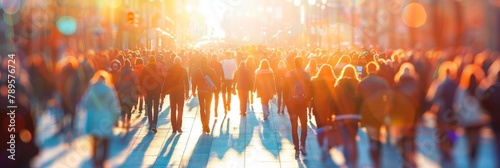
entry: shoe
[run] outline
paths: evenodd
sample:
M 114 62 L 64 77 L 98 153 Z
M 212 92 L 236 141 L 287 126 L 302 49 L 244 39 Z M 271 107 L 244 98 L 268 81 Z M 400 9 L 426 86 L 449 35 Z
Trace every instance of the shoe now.
M 151 130 L 153 133 L 157 133 L 157 129 L 156 128 L 152 128 Z
M 177 133 L 182 134 L 184 132 L 180 129 L 181 128 L 177 129 Z
M 231 110 L 230 105 L 227 105 L 228 112 L 229 111 Z
M 300 151 L 302 155 L 306 156 L 307 155 L 305 147 L 301 146 L 303 147 L 300 147 Z
M 295 159 L 298 159 L 299 157 L 299 153 L 300 153 L 297 149 L 295 152 Z
M 265 115 L 264 118 L 265 121 L 267 121 L 268 117 L 268 115 Z
M 216 117 L 218 117 L 218 113 L 216 111 L 215 116 Z

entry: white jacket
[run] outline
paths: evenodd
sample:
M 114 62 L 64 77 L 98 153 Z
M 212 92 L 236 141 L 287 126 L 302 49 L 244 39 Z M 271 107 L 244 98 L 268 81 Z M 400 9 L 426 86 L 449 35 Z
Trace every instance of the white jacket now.
M 235 72 L 236 72 L 237 68 L 236 62 L 233 60 L 227 59 L 223 59 L 221 62 L 224 75 L 224 79 L 229 80 L 233 80 Z

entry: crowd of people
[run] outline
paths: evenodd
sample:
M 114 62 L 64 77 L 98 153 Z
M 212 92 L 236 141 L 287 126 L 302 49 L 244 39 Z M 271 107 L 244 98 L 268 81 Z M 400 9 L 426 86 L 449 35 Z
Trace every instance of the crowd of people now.
M 129 128 L 132 112 L 140 116 L 145 113 L 151 133 L 157 133 L 158 115 L 167 96 L 169 100 L 171 125 L 174 133 L 182 133 L 182 121 L 185 101 L 190 98 L 190 94 L 198 99 L 203 133 L 210 133 L 210 116 L 219 117 L 219 99 L 221 94 L 224 115 L 237 110 L 243 118 L 256 97 L 261 101 L 264 122 L 268 122 L 270 113 L 287 114 L 290 120 L 292 140 L 295 147 L 295 157 L 307 154 L 306 143 L 309 120 L 315 120 L 317 128 L 317 138 L 324 157 L 328 155 L 328 150 L 334 146 L 342 146 L 348 167 L 356 167 L 358 156 L 356 140 L 358 130 L 365 127 L 369 138 L 370 154 L 374 167 L 381 167 L 382 143 L 382 128 L 390 133 L 403 157 L 405 167 L 416 167 L 415 157 L 417 128 L 421 122 L 424 114 L 432 114 L 436 116 L 438 135 L 442 167 L 453 167 L 452 149 L 456 139 L 456 129 L 464 128 L 472 167 L 476 164 L 480 130 L 486 127 L 491 128 L 496 136 L 500 135 L 500 125 L 490 121 L 500 119 L 500 60 L 498 53 L 485 51 L 475 53 L 471 50 L 459 49 L 446 51 L 394 50 L 389 51 L 344 49 L 292 49 L 270 48 L 263 46 L 247 46 L 230 49 L 191 49 L 169 50 L 165 49 L 151 50 L 146 49 L 126 50 L 111 49 L 106 51 L 81 53 L 68 52 L 58 60 L 53 72 L 47 70 L 48 62 L 42 60 L 41 56 L 31 56 L 27 58 L 26 70 L 33 87 L 31 93 L 38 100 L 44 100 L 49 97 L 59 100 L 64 116 L 70 118 L 69 123 L 61 122 L 60 129 L 69 142 L 74 135 L 78 110 L 85 109 L 87 117 L 85 131 L 94 138 L 93 159 L 95 167 L 102 166 L 108 154 L 109 141 L 113 127 Z M 237 94 L 239 107 L 232 110 L 231 97 Z M 275 98 L 277 109 L 271 109 L 271 101 Z M 496 138 L 497 151 L 500 151 L 500 138 Z

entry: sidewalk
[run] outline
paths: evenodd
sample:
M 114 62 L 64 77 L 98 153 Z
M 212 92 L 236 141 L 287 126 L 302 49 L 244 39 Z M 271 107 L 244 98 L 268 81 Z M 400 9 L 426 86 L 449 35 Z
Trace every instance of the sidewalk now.
M 147 118 L 133 113 L 132 127 L 127 134 L 124 129 L 115 128 L 114 137 L 111 141 L 110 154 L 107 164 L 111 167 L 212 167 L 216 168 L 225 167 L 258 167 L 262 168 L 281 167 L 285 168 L 302 167 L 341 167 L 345 164 L 341 149 L 330 149 L 331 159 L 321 160 L 320 150 L 316 138 L 314 119 L 309 122 L 307 145 L 308 155 L 295 160 L 288 115 L 280 115 L 276 114 L 277 107 L 274 103 L 271 108 L 271 114 L 268 121 L 263 121 L 263 114 L 259 103 L 254 103 L 245 117 L 241 117 L 237 108 L 239 104 L 237 97 L 233 95 L 232 109 L 226 117 L 222 111 L 223 107 L 219 104 L 219 118 L 211 118 L 211 131 L 209 135 L 203 134 L 199 113 L 197 98 L 188 100 L 184 109 L 183 124 L 183 134 L 172 134 L 172 129 L 170 125 L 170 108 L 166 100 L 159 117 L 157 134 L 150 133 L 147 128 Z M 80 136 L 70 146 L 64 144 L 62 136 L 54 136 L 56 129 L 53 113 L 48 112 L 38 119 L 38 141 L 42 151 L 32 164 L 35 167 L 91 167 L 90 137 Z M 439 167 L 439 153 L 435 144 L 436 140 L 433 129 L 422 126 L 419 130 L 418 140 L 417 144 L 419 149 L 418 160 L 419 167 Z M 491 134 L 486 129 L 479 151 L 480 167 L 495 167 L 495 155 Z M 367 134 L 361 129 L 358 133 L 359 159 L 358 166 L 363 167 L 371 167 Z M 383 167 L 402 167 L 402 159 L 393 147 L 385 144 L 383 154 Z M 465 139 L 460 138 L 454 152 L 457 165 L 467 167 Z M 257 98 L 254 102 L 260 102 Z

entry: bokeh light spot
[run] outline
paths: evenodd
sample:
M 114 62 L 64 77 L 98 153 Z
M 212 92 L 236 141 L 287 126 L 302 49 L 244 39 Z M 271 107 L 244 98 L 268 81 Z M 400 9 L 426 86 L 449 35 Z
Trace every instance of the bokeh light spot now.
M 404 9 L 402 18 L 404 23 L 408 26 L 411 27 L 417 28 L 425 24 L 426 23 L 427 15 L 427 14 L 424 8 L 421 4 L 415 3 L 409 3 Z
M 106 5 L 111 8 L 114 9 L 120 7 L 122 3 L 122 0 L 109 0 L 105 1 Z
M 63 34 L 66 35 L 71 35 L 76 32 L 77 27 L 77 23 L 75 19 L 72 17 L 68 16 L 64 16 L 60 18 L 59 18 L 56 23 L 58 31 Z
M 32 138 L 32 136 L 31 132 L 25 129 L 24 129 L 20 131 L 20 137 L 21 141 L 24 141 L 22 142 L 27 143 L 31 142 Z
M 1 4 L 0 5 L 5 13 L 10 14 L 14 14 L 18 12 L 21 6 L 21 1 L 19 0 L 0 0 Z

